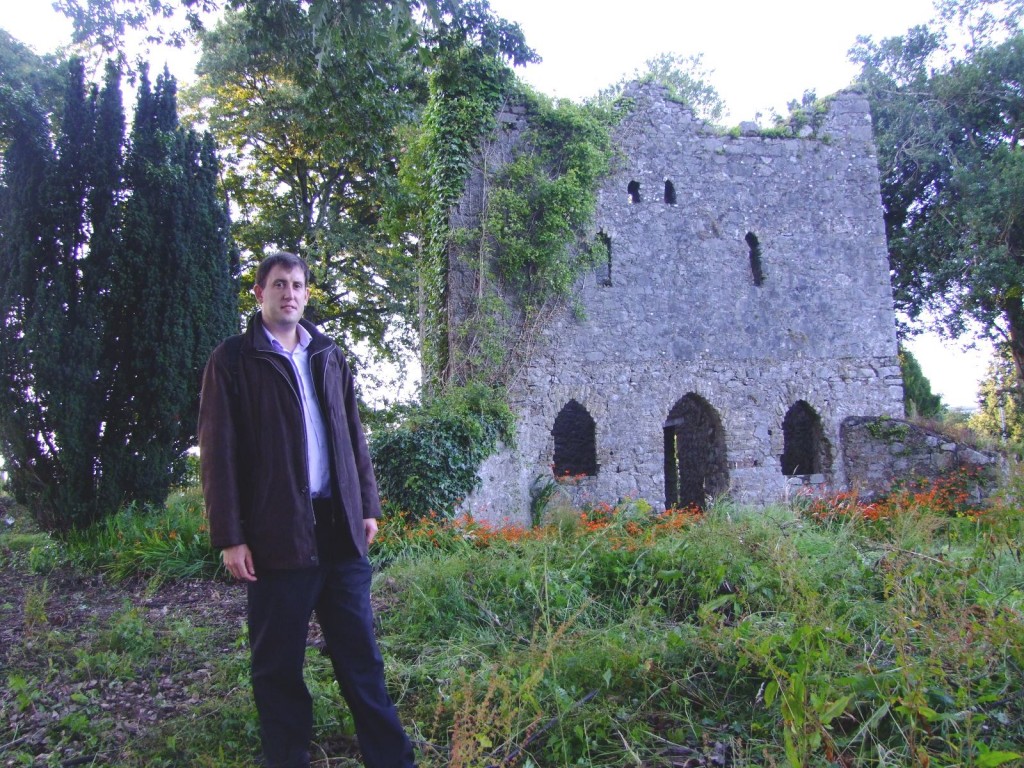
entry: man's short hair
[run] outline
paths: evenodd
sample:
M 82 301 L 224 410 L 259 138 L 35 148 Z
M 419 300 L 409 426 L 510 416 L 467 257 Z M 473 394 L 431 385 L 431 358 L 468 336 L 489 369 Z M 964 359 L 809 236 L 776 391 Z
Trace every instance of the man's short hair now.
M 257 269 L 255 282 L 262 288 L 266 287 L 266 281 L 269 274 L 274 267 L 281 266 L 290 271 L 296 267 L 302 268 L 305 282 L 308 288 L 310 281 L 310 269 L 305 260 L 295 254 L 284 251 L 277 251 L 267 256 L 259 265 Z

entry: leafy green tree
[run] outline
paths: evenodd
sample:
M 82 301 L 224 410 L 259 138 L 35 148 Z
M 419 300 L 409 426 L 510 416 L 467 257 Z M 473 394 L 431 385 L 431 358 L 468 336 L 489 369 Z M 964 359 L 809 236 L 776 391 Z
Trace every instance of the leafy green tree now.
M 397 127 L 413 113 L 422 93 L 422 77 L 415 58 L 402 39 L 365 30 L 361 21 L 344 42 L 344 54 L 318 59 L 312 19 L 298 7 L 284 5 L 273 21 L 251 9 L 227 13 L 223 21 L 203 36 L 204 52 L 199 68 L 200 82 L 192 97 L 202 105 L 202 114 L 224 148 L 224 186 L 237 210 L 233 234 L 246 255 L 246 265 L 251 271 L 267 249 L 282 248 L 303 254 L 311 264 L 317 288 L 309 314 L 350 349 L 361 342 L 391 353 L 414 312 L 413 265 L 407 244 L 392 242 L 381 223 L 384 210 L 393 199 L 399 152 Z M 367 26 L 380 25 L 380 20 L 365 20 Z
M 0 28 L 0 87 L 6 86 L 16 90 L 25 89 L 41 104 L 52 109 L 57 109 L 63 96 L 64 84 L 60 76 L 55 59 L 51 56 L 40 56 L 4 30 Z
M 503 61 L 526 61 L 533 57 L 516 26 L 494 16 L 486 2 L 439 2 L 444 12 L 411 24 L 398 4 L 333 5 L 318 12 L 295 3 L 245 3 L 202 37 L 201 82 L 192 97 L 226 151 L 224 185 L 237 209 L 235 235 L 250 269 L 268 248 L 281 247 L 301 253 L 311 263 L 317 287 L 308 312 L 359 361 L 366 353 L 397 361 L 409 355 L 418 317 L 417 250 L 421 232 L 421 204 L 416 192 L 399 183 L 399 169 L 418 129 L 427 99 L 427 79 L 445 71 L 452 51 L 467 51 L 465 58 L 504 67 Z M 477 71 L 463 66 L 460 87 L 473 80 Z
M 203 18 L 216 12 L 224 4 L 219 0 L 53 0 L 53 6 L 73 22 L 73 42 L 78 45 L 94 45 L 109 54 L 118 55 L 118 64 L 125 64 L 125 41 L 130 31 L 144 31 L 149 41 L 167 43 L 179 47 L 185 44 L 186 40 L 203 26 Z
M 918 416 L 926 418 L 938 416 L 943 411 L 943 407 L 940 396 L 932 392 L 930 382 L 924 374 L 918 361 L 911 351 L 901 345 L 898 353 L 903 380 L 905 413 L 909 417 Z
M 620 97 L 629 83 L 635 81 L 653 82 L 666 87 L 672 98 L 690 107 L 696 117 L 710 123 L 716 123 L 721 120 L 725 107 L 723 99 L 710 82 L 711 72 L 705 69 L 702 62 L 703 54 L 688 56 L 669 53 L 663 53 L 646 61 L 643 69 L 638 69 L 630 76 L 624 76 L 616 83 L 600 91 L 595 100 L 601 104 L 609 103 Z
M 0 445 L 16 494 L 32 504 L 43 524 L 54 529 L 87 524 L 128 501 L 157 502 L 184 470 L 184 452 L 193 444 L 200 370 L 214 343 L 237 327 L 227 216 L 216 189 L 217 166 L 211 141 L 178 128 L 173 80 L 161 78 L 154 93 L 143 77 L 130 145 L 126 140 L 119 72 L 109 65 L 103 88 L 87 87 L 81 60 L 68 64 L 62 110 L 56 115 L 40 106 L 30 87 L 0 89 L 0 130 L 7 141 L 0 178 L 0 265 L 7 278 L 0 287 L 4 323 L 0 328 Z
M 879 154 L 885 220 L 897 305 L 914 321 L 931 315 L 941 330 L 955 338 L 975 324 L 987 337 L 1007 341 L 1019 376 L 1024 372 L 1024 163 L 1020 144 L 1024 105 L 1024 37 L 1015 26 L 1022 3 L 997 4 L 983 0 L 963 0 L 942 5 L 943 22 L 911 29 L 904 36 L 876 42 L 862 37 L 851 55 L 862 66 L 860 80 L 870 99 Z M 967 23 L 970 43 L 961 51 L 952 46 L 949 23 Z M 997 18 L 992 12 L 1007 6 L 1011 12 Z
M 1024 401 L 1018 383 L 1014 362 L 1007 345 L 1003 344 L 997 348 L 989 364 L 985 378 L 980 383 L 978 401 L 979 408 L 970 418 L 969 424 L 972 429 L 996 439 L 1018 446 L 1024 446 Z

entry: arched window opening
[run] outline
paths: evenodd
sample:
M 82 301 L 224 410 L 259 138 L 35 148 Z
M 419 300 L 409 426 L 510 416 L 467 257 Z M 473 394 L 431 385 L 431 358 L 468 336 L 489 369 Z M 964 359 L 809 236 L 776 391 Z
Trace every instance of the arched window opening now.
M 728 490 L 729 481 L 724 429 L 717 413 L 707 401 L 695 393 L 689 393 L 677 402 L 670 412 L 664 427 L 666 508 L 679 508 L 694 507 L 703 510 L 712 499 Z
M 612 241 L 610 236 L 603 231 L 597 232 L 597 242 L 605 251 L 606 255 L 607 271 L 602 281 L 603 286 L 612 286 Z
M 782 474 L 789 476 L 824 474 L 830 470 L 831 458 L 830 446 L 825 436 L 820 417 L 814 409 L 804 400 L 798 400 L 787 412 L 783 421 L 784 451 L 781 457 Z
M 589 476 L 597 476 L 598 468 L 596 453 L 596 429 L 595 422 L 586 409 L 573 398 L 563 408 L 555 419 L 552 434 L 554 441 L 553 471 L 556 477 Z
M 640 191 L 640 183 L 635 180 L 629 182 L 627 189 L 627 194 L 628 192 L 631 204 L 637 204 L 641 202 Z
M 754 285 L 760 287 L 764 281 L 764 277 L 761 248 L 757 237 L 752 232 L 748 232 L 745 237 L 749 250 L 749 254 L 750 266 Z
M 664 199 L 664 203 L 671 205 L 677 205 L 676 191 L 674 185 L 670 180 L 665 180 Z

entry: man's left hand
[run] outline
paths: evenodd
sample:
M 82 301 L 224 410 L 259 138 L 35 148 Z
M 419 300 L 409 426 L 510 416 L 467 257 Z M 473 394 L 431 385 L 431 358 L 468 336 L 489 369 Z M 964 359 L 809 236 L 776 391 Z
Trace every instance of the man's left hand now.
M 367 545 L 371 544 L 377 534 L 378 528 L 377 520 L 374 518 L 364 518 L 363 521 L 364 531 Z

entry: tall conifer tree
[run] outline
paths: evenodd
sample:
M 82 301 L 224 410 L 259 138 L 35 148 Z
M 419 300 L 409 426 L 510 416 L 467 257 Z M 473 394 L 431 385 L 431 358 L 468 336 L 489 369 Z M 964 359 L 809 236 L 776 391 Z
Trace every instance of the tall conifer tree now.
M 206 358 L 216 342 L 237 329 L 236 293 L 231 283 L 228 219 L 216 192 L 216 163 L 211 142 L 178 125 L 175 81 L 166 73 L 158 77 L 153 88 L 143 72 L 125 170 L 126 184 L 132 192 L 125 205 L 122 243 L 111 265 L 112 307 L 109 314 L 108 355 L 119 360 L 110 403 L 123 414 L 105 434 L 105 446 L 123 486 L 133 488 L 138 497 L 155 500 L 165 496 L 174 473 L 167 470 L 180 464 L 195 438 L 198 385 Z
M 52 528 L 85 524 L 113 511 L 126 501 L 160 502 L 183 470 L 184 454 L 193 442 L 201 368 L 214 343 L 238 328 L 227 213 L 216 192 L 217 169 L 212 142 L 178 126 L 174 80 L 164 75 L 153 90 L 143 78 L 130 145 L 125 161 L 125 122 L 117 70 L 108 68 L 103 89 L 86 88 L 81 62 L 70 62 L 62 116 L 51 124 L 27 91 L 0 86 L 0 116 L 6 145 L 0 181 L 0 263 L 7 278 L 0 289 L 3 322 L 0 326 L 1 397 L 0 442 L 17 494 L 33 501 L 42 522 Z

